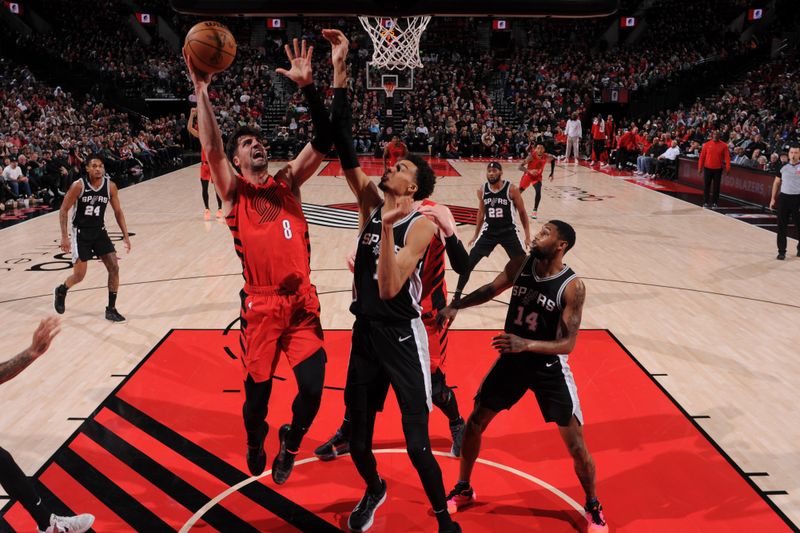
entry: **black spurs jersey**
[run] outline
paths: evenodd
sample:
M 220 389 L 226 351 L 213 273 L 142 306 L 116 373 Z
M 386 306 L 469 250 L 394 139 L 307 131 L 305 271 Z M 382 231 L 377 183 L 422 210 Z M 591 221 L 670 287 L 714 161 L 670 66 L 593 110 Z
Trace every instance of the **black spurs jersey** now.
M 511 231 L 516 232 L 516 220 L 514 216 L 514 206 L 510 196 L 511 181 L 503 180 L 501 189 L 496 192 L 492 191 L 488 182 L 484 183 L 483 194 L 483 200 L 485 215 L 481 234 L 497 235 Z
M 422 261 L 420 261 L 397 295 L 389 300 L 381 300 L 379 293 L 377 274 L 377 263 L 380 250 L 380 241 L 382 226 L 382 204 L 371 213 L 359 237 L 356 252 L 353 283 L 353 298 L 350 310 L 354 315 L 372 320 L 392 322 L 408 320 L 420 317 L 421 313 L 420 300 L 422 289 L 420 273 Z M 395 253 L 405 245 L 408 232 L 413 224 L 423 215 L 413 210 L 409 215 L 394 224 Z
M 104 176 L 99 189 L 93 189 L 90 184 L 88 177 L 81 177 L 82 190 L 74 207 L 72 222 L 73 226 L 80 229 L 85 229 L 94 228 L 99 229 L 104 228 L 105 211 L 110 201 L 110 181 L 108 176 Z
M 566 264 L 559 274 L 544 278 L 537 277 L 535 270 L 535 259 L 529 254 L 514 283 L 504 329 L 506 333 L 511 333 L 527 339 L 549 341 L 561 338 L 562 311 L 564 306 L 563 295 L 567 285 L 578 276 Z

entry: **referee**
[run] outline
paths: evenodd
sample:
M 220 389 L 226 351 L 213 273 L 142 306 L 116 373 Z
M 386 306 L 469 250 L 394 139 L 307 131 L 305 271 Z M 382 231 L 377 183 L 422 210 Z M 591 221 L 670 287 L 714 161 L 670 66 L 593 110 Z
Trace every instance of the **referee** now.
M 778 223 L 777 240 L 778 254 L 776 259 L 781 260 L 785 259 L 789 218 L 792 217 L 796 228 L 800 228 L 800 146 L 795 145 L 789 149 L 789 162 L 782 167 L 773 184 L 772 195 L 769 208 L 774 210 L 777 203 L 777 215 Z M 800 242 L 799 241 L 796 255 L 800 257 Z

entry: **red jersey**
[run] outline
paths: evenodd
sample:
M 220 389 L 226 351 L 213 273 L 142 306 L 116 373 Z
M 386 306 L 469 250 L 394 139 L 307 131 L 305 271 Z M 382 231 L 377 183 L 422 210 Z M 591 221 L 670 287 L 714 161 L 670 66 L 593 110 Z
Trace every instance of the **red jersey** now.
M 405 144 L 401 142 L 397 143 L 390 143 L 387 145 L 388 155 L 388 166 L 393 166 L 401 159 L 407 155 L 407 149 Z
M 447 290 L 445 280 L 445 246 L 438 231 L 431 240 L 425 255 L 420 275 L 422 287 L 420 302 L 423 315 L 442 309 L 447 303 Z M 436 206 L 437 202 L 424 198 L 421 205 Z
M 270 176 L 264 185 L 253 184 L 237 176 L 237 194 L 233 209 L 226 219 L 233 236 L 235 251 L 242 261 L 246 292 L 251 292 L 258 287 L 277 287 L 293 291 L 311 286 L 310 279 L 310 244 L 308 228 L 300 203 L 286 183 Z
M 532 149 L 529 155 L 532 157 L 531 161 L 527 164 L 527 168 L 526 172 L 534 176 L 541 176 L 544 168 L 548 161 L 547 155 L 543 155 L 540 159 Z
M 200 179 L 206 181 L 211 180 L 211 175 L 210 166 L 205 152 L 201 147 L 201 154 Z

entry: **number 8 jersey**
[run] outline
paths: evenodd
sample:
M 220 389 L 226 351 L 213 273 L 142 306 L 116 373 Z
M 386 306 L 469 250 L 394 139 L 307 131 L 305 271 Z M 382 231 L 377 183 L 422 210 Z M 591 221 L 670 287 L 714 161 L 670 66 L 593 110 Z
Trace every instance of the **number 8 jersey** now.
M 251 287 L 278 287 L 293 292 L 301 288 L 310 286 L 310 243 L 307 223 L 300 203 L 287 183 L 270 176 L 264 184 L 255 185 L 237 176 L 237 190 L 234 205 L 226 220 L 233 237 L 235 251 L 242 261 L 244 282 Z
M 562 311 L 564 306 L 563 295 L 568 284 L 578 276 L 566 264 L 560 272 L 552 276 L 541 278 L 536 275 L 535 268 L 536 260 L 530 253 L 518 274 L 513 286 L 504 329 L 506 333 L 511 333 L 527 339 L 549 341 L 561 338 Z
M 98 189 L 92 188 L 88 178 L 85 176 L 80 179 L 82 186 L 82 190 L 74 207 L 72 218 L 72 226 L 79 229 L 104 229 L 105 211 L 110 201 L 110 188 L 108 175 L 103 177 L 102 183 Z

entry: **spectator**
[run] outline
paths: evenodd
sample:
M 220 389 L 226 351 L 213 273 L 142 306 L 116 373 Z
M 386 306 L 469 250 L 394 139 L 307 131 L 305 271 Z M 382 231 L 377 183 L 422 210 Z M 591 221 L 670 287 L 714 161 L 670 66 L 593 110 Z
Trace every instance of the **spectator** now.
M 704 179 L 703 208 L 709 207 L 709 200 L 713 209 L 717 208 L 723 170 L 723 165 L 726 173 L 730 172 L 730 153 L 728 149 L 727 143 L 720 140 L 720 134 L 718 130 L 712 131 L 712 138 L 703 145 L 698 163 L 698 175 L 703 175 Z

